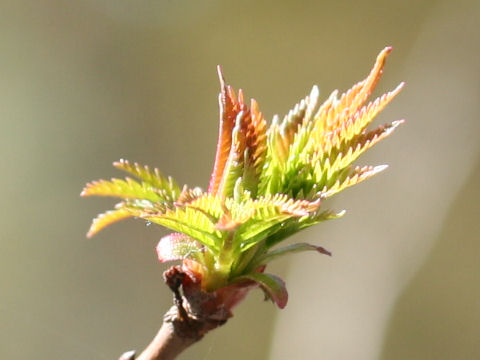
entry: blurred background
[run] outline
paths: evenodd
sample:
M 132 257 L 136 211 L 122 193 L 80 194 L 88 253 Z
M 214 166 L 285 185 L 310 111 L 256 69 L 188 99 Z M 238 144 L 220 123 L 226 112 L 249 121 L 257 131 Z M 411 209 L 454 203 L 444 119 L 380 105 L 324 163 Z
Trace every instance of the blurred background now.
M 216 65 L 222 63 L 227 82 L 256 98 L 268 120 L 276 113 L 283 115 L 317 83 L 325 99 L 336 88 L 344 91 L 367 75 L 378 52 L 388 44 L 394 47 L 376 94 L 381 94 L 406 80 L 406 88 L 376 120 L 376 124 L 404 118 L 408 121 L 394 135 L 364 155 L 359 164 L 390 164 L 388 171 L 337 196 L 330 207 L 348 210 L 343 219 L 319 225 L 292 238 L 321 245 L 334 252 L 332 258 L 310 254 L 296 255 L 271 265 L 271 271 L 285 276 L 290 294 L 289 304 L 282 312 L 263 300 L 260 290 L 252 293 L 236 311 L 234 319 L 183 354 L 180 359 L 320 359 L 393 359 L 480 359 L 480 127 L 480 4 L 477 0 L 335 1 L 300 1 L 64 0 L 0 0 L 0 147 L 1 151 L 0 284 L 0 357 L 11 359 L 115 359 L 127 349 L 142 350 L 156 332 L 172 299 L 160 276 L 167 267 L 157 263 L 154 247 L 167 230 L 132 220 L 114 225 L 91 239 L 84 238 L 93 216 L 113 206 L 113 199 L 80 199 L 79 194 L 86 181 L 120 175 L 110 164 L 121 158 L 155 166 L 183 183 L 206 187 L 213 162 L 218 122 Z

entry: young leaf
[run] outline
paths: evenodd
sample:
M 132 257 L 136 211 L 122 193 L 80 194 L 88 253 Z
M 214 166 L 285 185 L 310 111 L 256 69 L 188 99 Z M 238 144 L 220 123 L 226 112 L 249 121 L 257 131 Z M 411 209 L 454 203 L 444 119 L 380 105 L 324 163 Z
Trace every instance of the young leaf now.
M 217 68 L 221 89 L 219 96 L 220 118 L 219 136 L 218 139 L 214 166 L 209 185 L 208 192 L 214 195 L 217 194 L 230 150 L 232 142 L 232 132 L 239 109 L 234 90 L 229 86 L 226 87 L 221 67 L 219 65 Z
M 156 167 L 152 170 L 147 166 L 142 166 L 137 163 L 131 164 L 126 160 L 122 159 L 119 161 L 113 163 L 114 167 L 118 168 L 131 174 L 160 191 L 164 192 L 166 200 L 172 201 L 176 200 L 180 193 L 180 189 L 178 185 L 171 177 L 165 178 Z
M 318 87 L 314 86 L 309 96 L 308 96 L 298 104 L 285 116 L 281 124 L 278 122 L 278 116 L 275 116 L 270 127 L 267 132 L 267 150 L 265 164 L 263 172 L 260 176 L 260 192 L 267 195 L 282 192 L 286 192 L 282 186 L 286 177 L 284 173 L 286 169 L 288 160 L 292 153 L 295 156 L 300 141 L 305 144 L 312 127 L 308 122 L 311 118 L 312 114 L 318 103 Z
M 288 301 L 288 293 L 285 286 L 285 282 L 279 277 L 275 275 L 255 272 L 235 278 L 235 282 L 248 281 L 252 281 L 258 284 L 264 292 L 267 298 L 272 300 L 280 309 L 283 309 L 286 305 Z
M 127 178 L 124 180 L 113 178 L 111 181 L 103 180 L 94 181 L 87 184 L 83 190 L 80 196 L 90 196 L 94 195 L 99 196 L 108 196 L 126 199 L 141 199 L 148 200 L 152 202 L 160 202 L 164 200 L 164 197 L 150 185 L 145 183 L 139 183 L 131 178 Z
M 274 276 L 258 272 L 258 268 L 273 259 L 289 253 L 312 250 L 329 255 L 327 249 L 302 243 L 272 250 L 274 246 L 292 234 L 322 221 L 342 216 L 344 211 L 337 214 L 320 208 L 320 201 L 362 181 L 386 168 L 382 166 L 353 167 L 353 163 L 361 154 L 392 133 L 403 121 L 396 121 L 368 131 L 367 127 L 379 112 L 398 94 L 403 85 L 369 103 L 367 101 L 382 73 L 386 58 L 392 49 L 386 47 L 378 56 L 373 68 L 367 77 L 339 97 L 336 89 L 323 104 L 319 100 L 319 91 L 317 86 L 281 120 L 275 115 L 269 130 L 255 100 L 247 106 L 241 89 L 236 96 L 232 87 L 225 84 L 220 66 L 218 70 L 220 81 L 220 126 L 214 167 L 206 194 L 199 188 L 181 188 L 170 178 L 165 178 L 158 170 L 121 160 L 113 165 L 136 177 L 138 181 L 130 179 L 101 180 L 87 184 L 81 195 L 113 196 L 125 199 L 113 210 L 101 215 L 95 219 L 89 232 L 89 237 L 111 223 L 133 216 L 157 223 L 178 232 L 163 238 L 157 248 L 160 261 L 183 260 L 183 267 L 200 276 L 202 288 L 212 291 L 239 279 L 258 283 L 280 307 L 286 306 L 287 294 L 282 280 Z
M 120 208 L 108 211 L 104 213 L 100 214 L 93 220 L 90 228 L 87 234 L 87 237 L 91 237 L 107 226 L 118 221 L 128 218 L 136 216 L 134 212 L 128 210 L 128 209 L 120 207 Z
M 217 253 L 222 239 L 221 233 L 215 228 L 215 223 L 206 214 L 199 210 L 189 207 L 178 207 L 173 210 L 168 210 L 164 213 L 160 213 L 156 214 L 152 213 L 146 214 L 141 217 L 147 220 L 162 225 L 174 231 L 180 232 L 189 236 L 211 249 L 213 253 Z
M 351 186 L 359 183 L 380 172 L 384 170 L 389 166 L 386 165 L 381 165 L 377 166 L 371 166 L 357 167 L 344 179 L 340 179 L 335 182 L 332 186 L 328 187 L 328 190 L 324 194 L 325 197 L 329 197 Z
M 312 215 L 311 216 L 302 218 L 297 221 L 292 220 L 285 223 L 281 228 L 274 232 L 266 238 L 265 245 L 267 249 L 268 249 L 274 246 L 290 236 L 304 229 L 317 224 L 324 221 L 330 220 L 337 219 L 341 217 L 345 214 L 345 210 L 336 213 L 330 210 L 325 210 Z
M 245 161 L 244 156 L 246 149 L 246 142 L 244 130 L 243 130 L 245 119 L 248 115 L 245 111 L 240 111 L 237 116 L 235 126 L 232 131 L 232 144 L 223 171 L 221 180 L 218 189 L 217 195 L 223 198 L 232 197 L 235 184 L 238 178 L 243 177 Z
M 294 200 L 283 194 L 277 194 L 274 196 L 267 196 L 259 198 L 255 200 L 249 199 L 244 202 L 239 204 L 227 198 L 226 205 L 230 223 L 237 224 L 235 231 L 235 242 L 241 249 L 241 251 L 245 251 L 263 239 L 274 231 L 277 225 L 291 218 L 299 218 L 315 212 L 320 205 L 320 201 L 311 202 L 304 200 Z
M 331 256 L 331 252 L 320 246 L 316 246 L 311 244 L 305 243 L 296 243 L 284 247 L 272 250 L 257 259 L 255 267 L 256 266 L 264 265 L 273 260 L 284 255 L 292 253 L 307 251 L 316 251 L 319 253 L 326 255 Z

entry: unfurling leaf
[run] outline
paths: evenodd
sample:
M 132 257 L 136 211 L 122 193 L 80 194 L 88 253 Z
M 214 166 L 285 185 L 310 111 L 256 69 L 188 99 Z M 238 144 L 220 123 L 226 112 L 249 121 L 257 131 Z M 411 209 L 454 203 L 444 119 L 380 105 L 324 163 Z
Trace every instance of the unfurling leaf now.
M 324 208 L 325 199 L 386 169 L 386 165 L 374 166 L 357 166 L 353 163 L 367 150 L 391 134 L 404 120 L 398 120 L 368 130 L 369 125 L 403 88 L 403 84 L 372 101 L 368 100 L 382 74 L 386 59 L 392 48 L 387 47 L 380 52 L 369 75 L 340 96 L 336 89 L 322 104 L 317 86 L 282 118 L 275 115 L 269 127 L 255 100 L 246 101 L 242 90 L 235 91 L 231 86 L 226 84 L 220 66 L 218 72 L 220 83 L 219 105 L 220 109 L 220 124 L 214 166 L 206 193 L 201 188 L 180 187 L 172 178 L 163 176 L 158 170 L 123 160 L 114 163 L 115 167 L 137 178 L 102 180 L 87 183 L 81 196 L 109 196 L 123 199 L 114 209 L 100 215 L 93 221 L 88 236 L 119 220 L 134 217 L 164 226 L 176 232 L 161 239 L 157 247 L 159 262 L 182 261 L 182 266 L 197 277 L 201 290 L 212 291 L 229 288 L 240 291 L 242 281 L 258 284 L 279 307 L 284 308 L 288 298 L 283 280 L 273 275 L 263 273 L 266 264 L 277 257 L 300 251 L 313 251 L 330 255 L 323 247 L 304 243 L 298 243 L 278 248 L 273 248 L 288 237 L 304 229 L 324 221 L 341 217 L 345 212 L 336 212 Z
M 244 188 L 248 190 L 255 196 L 257 191 L 260 173 L 264 164 L 266 145 L 266 123 L 256 101 L 252 98 L 250 109 L 245 103 L 242 89 L 238 93 L 238 99 L 232 87 L 225 84 L 221 68 L 218 68 L 221 90 L 219 97 L 220 113 L 220 128 L 214 167 L 210 181 L 208 193 L 225 198 L 232 196 L 234 187 L 238 178 L 243 178 Z

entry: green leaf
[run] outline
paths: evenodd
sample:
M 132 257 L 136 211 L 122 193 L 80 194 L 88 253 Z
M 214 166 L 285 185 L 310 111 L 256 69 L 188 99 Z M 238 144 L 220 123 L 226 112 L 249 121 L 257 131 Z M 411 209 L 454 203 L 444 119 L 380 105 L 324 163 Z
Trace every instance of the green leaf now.
M 246 135 L 243 129 L 245 126 L 245 119 L 248 114 L 244 111 L 240 111 L 236 118 L 235 126 L 232 131 L 232 142 L 229 154 L 226 161 L 218 191 L 218 194 L 223 198 L 232 197 L 235 184 L 238 178 L 242 177 L 244 173 L 245 158 L 244 158 L 246 147 Z
M 331 253 L 323 247 L 310 244 L 306 243 L 296 243 L 281 248 L 275 249 L 262 256 L 255 262 L 258 266 L 266 264 L 271 261 L 277 258 L 287 254 L 306 251 L 316 251 L 322 254 L 326 255 L 331 256 Z
M 135 176 L 146 183 L 154 187 L 159 190 L 164 190 L 165 196 L 168 200 L 173 201 L 178 197 L 180 193 L 180 189 L 177 183 L 170 177 L 167 178 L 163 176 L 157 168 L 155 168 L 152 170 L 147 166 L 142 166 L 137 163 L 131 164 L 126 160 L 122 159 L 117 162 L 113 163 L 114 167 L 127 172 Z
M 352 171 L 346 177 L 338 179 L 333 185 L 329 186 L 328 190 L 324 194 L 325 197 L 329 197 L 349 187 L 357 184 L 384 170 L 389 166 L 385 165 L 380 165 L 378 166 L 369 166 L 357 167 Z
M 265 243 L 267 248 L 270 248 L 294 234 L 304 229 L 317 224 L 323 221 L 336 219 L 342 217 L 345 213 L 345 211 L 341 211 L 337 213 L 330 210 L 325 210 L 309 217 L 302 218 L 297 221 L 293 219 L 287 222 L 279 229 L 275 232 L 268 236 Z
M 380 126 L 374 130 L 356 135 L 347 140 L 339 137 L 333 142 L 335 145 L 328 149 L 323 149 L 314 155 L 311 161 L 314 165 L 312 173 L 314 180 L 320 188 L 327 187 L 324 191 L 328 190 L 337 182 L 343 182 L 350 172 L 350 166 L 361 154 L 392 133 L 404 121 L 396 121 L 391 124 Z M 337 192 L 343 190 L 343 188 L 336 191 Z
M 216 230 L 215 225 L 211 218 L 201 211 L 190 207 L 183 208 L 177 208 L 173 210 L 168 210 L 164 213 L 154 214 L 146 214 L 141 217 L 145 219 L 164 226 L 174 231 L 180 232 L 193 238 L 209 248 L 214 253 L 218 253 L 222 240 L 222 236 L 220 231 Z
M 125 208 L 121 207 L 120 208 L 113 210 L 108 211 L 104 213 L 100 214 L 93 220 L 90 228 L 87 234 L 87 237 L 91 237 L 107 226 L 111 224 L 122 220 L 128 218 L 133 217 L 139 215 Z
M 279 277 L 275 275 L 262 273 L 252 273 L 247 275 L 243 275 L 235 279 L 235 282 L 252 281 L 258 284 L 264 292 L 267 298 L 271 300 L 281 309 L 285 307 L 288 301 L 288 293 L 285 286 L 285 282 Z
M 152 202 L 164 201 L 164 197 L 150 185 L 146 183 L 140 183 L 130 178 L 125 178 L 125 180 L 112 178 L 110 181 L 104 180 L 100 180 L 91 182 L 86 185 L 81 194 L 81 196 L 108 196 L 126 199 L 141 199 L 148 200 Z
M 212 195 L 203 193 L 202 195 L 195 198 L 188 202 L 184 203 L 176 204 L 178 208 L 179 207 L 183 206 L 186 208 L 190 208 L 201 212 L 207 216 L 213 223 L 216 223 L 223 213 L 222 200 L 217 196 Z
M 281 124 L 278 123 L 278 117 L 274 117 L 272 124 L 267 132 L 267 152 L 264 170 L 260 177 L 260 193 L 264 194 L 287 193 L 289 189 L 285 186 L 285 182 L 288 181 L 288 175 L 284 174 L 287 168 L 292 168 L 296 162 L 299 154 L 307 143 L 312 127 L 311 120 L 318 106 L 318 87 L 314 86 L 310 94 L 290 111 L 284 118 Z
M 320 204 L 319 200 L 313 202 L 305 200 L 295 200 L 283 194 L 278 194 L 274 196 L 266 196 L 255 200 L 251 200 L 248 204 L 240 204 L 241 209 L 245 212 L 249 209 L 250 213 L 242 217 L 236 214 L 242 214 L 241 211 L 232 210 L 232 218 L 237 219 L 240 224 L 236 231 L 235 238 L 241 241 L 242 251 L 246 250 L 269 235 L 274 231 L 276 226 L 292 218 L 299 218 L 308 216 L 316 211 Z
M 290 217 L 286 215 L 281 216 L 267 221 L 251 220 L 239 227 L 235 235 L 235 242 L 240 249 L 241 252 L 245 252 L 258 243 L 262 241 L 278 231 L 281 227 L 285 220 L 286 220 Z

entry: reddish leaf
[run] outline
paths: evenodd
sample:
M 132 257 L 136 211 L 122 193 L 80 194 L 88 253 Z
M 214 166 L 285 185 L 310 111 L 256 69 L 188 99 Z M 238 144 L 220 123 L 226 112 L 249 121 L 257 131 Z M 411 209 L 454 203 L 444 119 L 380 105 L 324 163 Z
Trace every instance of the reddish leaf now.
M 201 245 L 197 242 L 188 236 L 184 234 L 178 233 L 172 233 L 162 238 L 159 242 L 156 248 L 158 258 L 161 263 L 166 262 L 178 260 L 182 260 L 186 258 L 191 258 L 196 259 L 200 254 L 202 250 Z
M 238 108 L 238 103 L 236 99 L 234 91 L 230 86 L 226 86 L 224 80 L 221 67 L 219 65 L 217 69 L 219 77 L 221 89 L 219 96 L 220 117 L 219 134 L 215 159 L 214 168 L 211 177 L 208 190 L 209 193 L 216 194 L 219 186 L 232 143 L 232 132 L 239 109 Z

